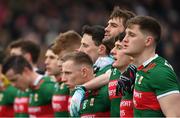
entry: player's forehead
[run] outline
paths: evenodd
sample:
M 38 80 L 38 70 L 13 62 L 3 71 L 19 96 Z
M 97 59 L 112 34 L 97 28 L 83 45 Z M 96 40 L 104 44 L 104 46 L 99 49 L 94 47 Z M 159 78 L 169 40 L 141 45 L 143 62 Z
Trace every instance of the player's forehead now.
M 48 57 L 50 56 L 57 57 L 59 56 L 55 54 L 52 50 L 48 49 L 46 52 L 45 56 Z
M 116 18 L 109 19 L 108 24 L 112 24 L 121 25 L 123 21 L 123 19 L 118 17 L 114 17 Z
M 140 30 L 140 26 L 136 24 L 132 24 L 130 25 L 126 28 L 125 32 L 132 31 L 136 31 Z
M 91 45 L 95 45 L 95 41 L 93 41 L 92 36 L 88 34 L 84 34 L 81 41 L 81 44 Z

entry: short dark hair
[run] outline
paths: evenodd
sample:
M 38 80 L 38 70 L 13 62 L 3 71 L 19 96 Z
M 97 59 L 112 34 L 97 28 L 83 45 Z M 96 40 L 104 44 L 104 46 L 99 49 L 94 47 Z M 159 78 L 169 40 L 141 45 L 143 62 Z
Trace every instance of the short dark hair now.
M 103 44 L 106 48 L 106 54 L 110 54 L 110 51 L 113 49 L 115 42 L 114 38 L 110 38 L 110 39 L 103 40 Z
M 81 37 L 78 33 L 73 30 L 69 30 L 69 31 L 62 33 L 59 34 L 56 38 L 54 44 L 51 48 L 54 53 L 56 54 L 60 54 L 62 51 L 67 50 L 70 52 L 75 50 L 75 49 L 80 47 Z
M 103 43 L 102 42 L 102 41 L 104 37 L 105 31 L 104 32 L 104 27 L 99 25 L 90 26 L 87 25 L 83 26 L 82 33 L 83 34 L 87 34 L 92 36 L 92 39 L 97 47 L 98 46 Z
M 120 42 L 124 39 L 125 35 L 125 32 L 122 32 L 118 34 L 115 38 L 115 43 L 118 39 Z
M 2 69 L 2 73 L 5 74 L 6 74 L 8 70 L 13 69 L 15 73 L 20 73 L 21 74 L 26 66 L 28 68 L 31 70 L 32 70 L 32 66 L 31 65 L 22 55 L 18 56 L 14 55 L 15 56 L 10 56 L 6 58 L 3 64 Z
M 153 35 L 153 36 L 155 40 L 156 44 L 159 43 L 159 42 L 161 38 L 161 27 L 158 21 L 152 17 L 148 16 L 137 16 L 131 19 L 127 22 L 127 27 L 131 27 L 133 25 L 139 25 L 140 30 L 144 33 L 148 33 L 152 35 Z
M 126 22 L 131 18 L 135 17 L 136 15 L 136 14 L 130 11 L 121 9 L 120 8 L 119 6 L 115 6 L 111 14 L 109 19 L 118 18 L 120 19 L 121 17 L 123 20 L 123 26 L 126 27 Z
M 89 55 L 83 52 L 79 51 L 75 51 L 71 53 L 69 53 L 67 54 L 62 57 L 62 61 L 64 62 L 70 60 L 74 61 L 75 63 L 80 65 L 85 64 L 91 67 L 93 67 L 93 62 Z
M 30 53 L 32 57 L 32 61 L 35 65 L 38 61 L 38 59 L 40 55 L 40 50 L 41 52 L 40 48 L 41 47 L 37 44 L 31 41 L 27 40 L 18 40 L 13 42 L 9 45 L 9 49 L 16 48 L 21 48 L 22 52 L 25 53 Z

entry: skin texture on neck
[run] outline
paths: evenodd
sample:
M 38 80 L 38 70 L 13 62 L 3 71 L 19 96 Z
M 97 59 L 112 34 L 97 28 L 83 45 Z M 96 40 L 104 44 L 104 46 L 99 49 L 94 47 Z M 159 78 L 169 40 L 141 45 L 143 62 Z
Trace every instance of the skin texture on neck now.
M 140 54 L 136 56 L 134 56 L 134 63 L 137 67 L 141 66 L 144 62 L 150 58 L 155 56 L 155 51 L 149 50 L 147 50 L 145 51 Z

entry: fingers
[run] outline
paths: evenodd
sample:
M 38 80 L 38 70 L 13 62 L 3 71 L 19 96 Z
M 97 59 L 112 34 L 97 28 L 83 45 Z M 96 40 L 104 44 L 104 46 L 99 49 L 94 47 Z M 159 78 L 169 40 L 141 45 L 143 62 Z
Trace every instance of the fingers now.
M 79 111 L 77 107 L 77 106 L 76 102 L 72 100 L 70 106 L 70 114 L 72 117 L 76 117 L 79 116 L 79 112 L 78 114 Z

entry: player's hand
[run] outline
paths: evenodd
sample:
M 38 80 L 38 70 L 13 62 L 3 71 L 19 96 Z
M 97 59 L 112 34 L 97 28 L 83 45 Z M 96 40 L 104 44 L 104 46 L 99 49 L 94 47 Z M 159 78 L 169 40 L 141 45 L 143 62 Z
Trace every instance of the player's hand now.
M 81 104 L 82 100 L 83 101 L 85 94 L 85 88 L 82 86 L 77 86 L 75 89 L 74 95 L 72 97 L 70 103 L 70 115 L 74 117 L 75 117 L 79 116 L 79 112 Z
M 129 65 L 127 69 L 120 77 L 118 81 L 117 87 L 116 90 L 117 88 L 116 92 L 118 92 L 115 94 L 120 95 L 124 95 L 125 90 L 126 91 L 130 93 L 132 93 L 134 86 L 136 76 L 137 68 L 133 65 Z

